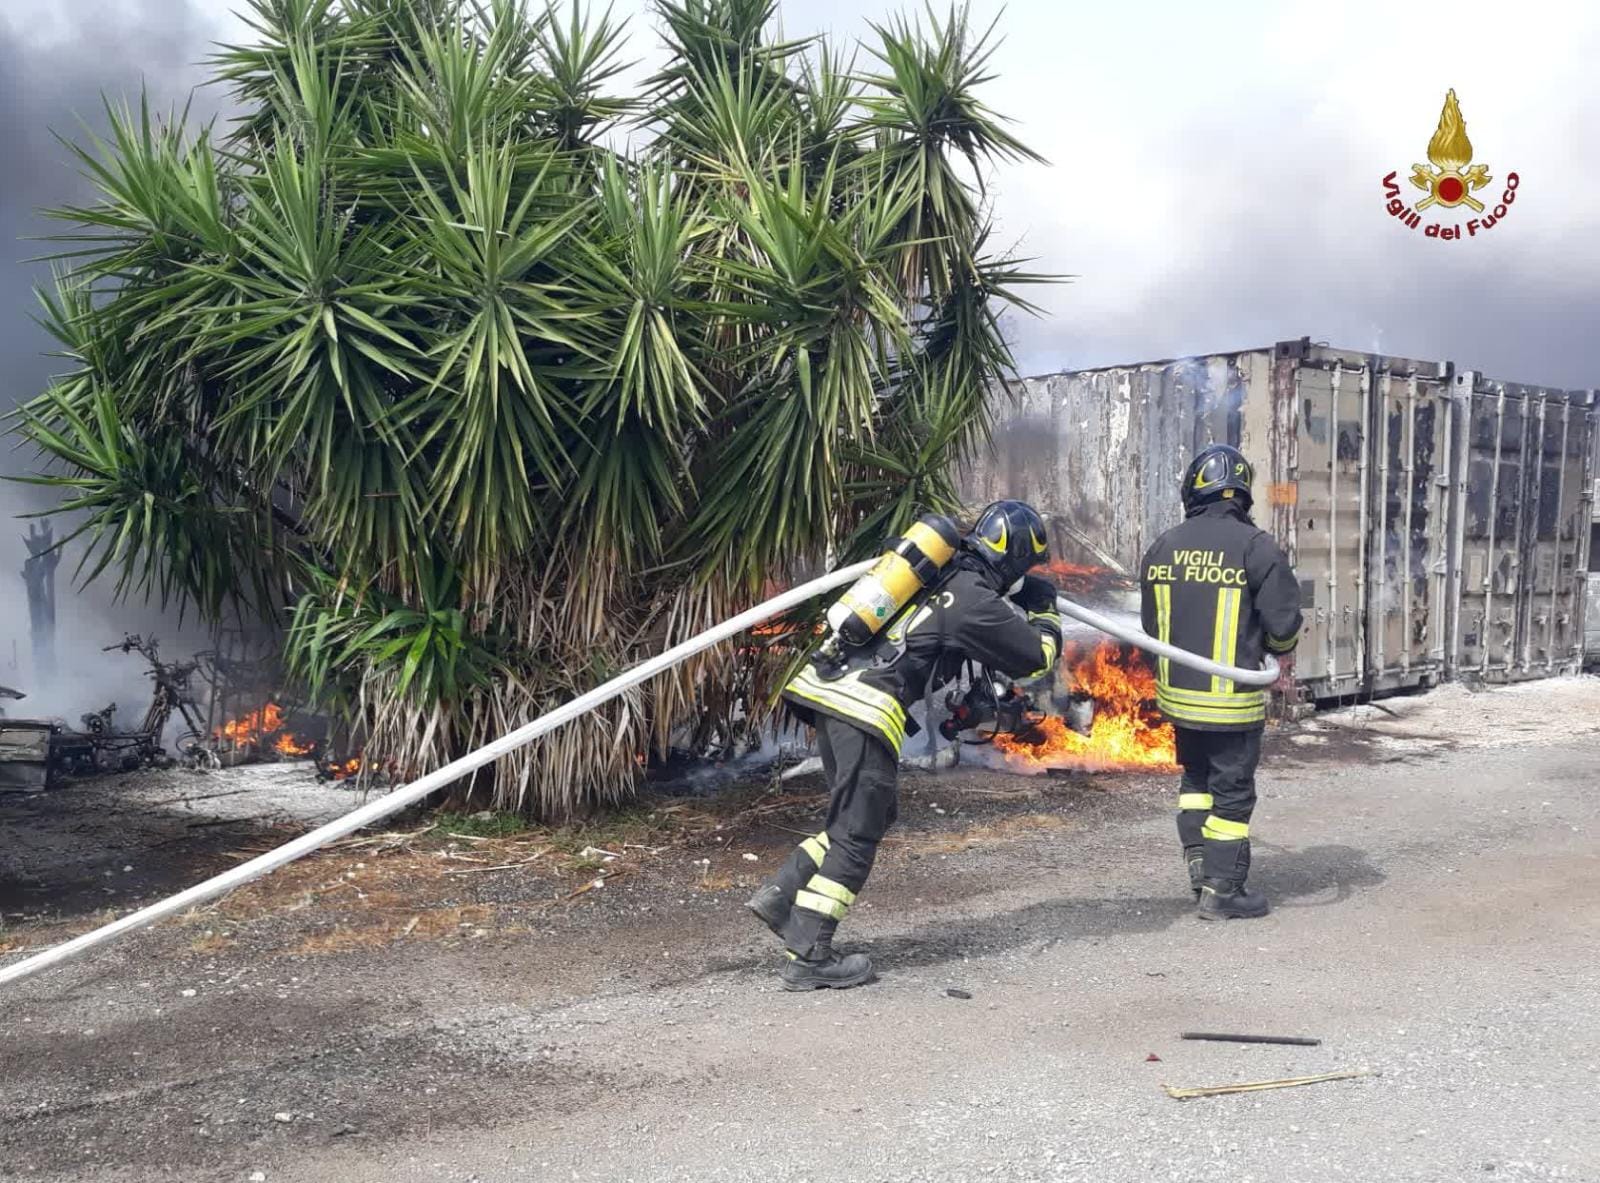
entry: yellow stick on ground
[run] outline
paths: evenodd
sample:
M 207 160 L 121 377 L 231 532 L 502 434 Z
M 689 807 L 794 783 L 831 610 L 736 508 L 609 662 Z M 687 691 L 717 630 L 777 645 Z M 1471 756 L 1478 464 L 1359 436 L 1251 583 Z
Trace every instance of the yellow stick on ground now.
M 1171 1098 L 1182 1100 L 1203 1097 L 1262 1091 L 1377 1075 L 1373 1070 L 1361 1069 L 1305 1077 L 1217 1086 L 1190 1088 L 1178 1088 L 1168 1085 L 1162 1086 Z

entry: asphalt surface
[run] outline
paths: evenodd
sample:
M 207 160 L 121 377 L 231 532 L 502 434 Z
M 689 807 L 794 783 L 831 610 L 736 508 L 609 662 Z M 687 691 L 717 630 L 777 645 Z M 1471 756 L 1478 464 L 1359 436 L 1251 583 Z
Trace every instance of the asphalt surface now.
M 0 997 L 0 1179 L 337 1181 L 662 1180 L 1176 1180 L 1600 1180 L 1600 856 L 1600 720 L 1592 690 L 1512 691 L 1520 734 L 1451 699 L 1383 735 L 1330 728 L 1276 739 L 1263 778 L 1254 881 L 1276 904 L 1264 920 L 1204 925 L 1191 917 L 1162 778 L 1113 776 L 984 815 L 983 796 L 1015 781 L 1001 776 L 908 780 L 907 840 L 889 847 L 844 936 L 876 958 L 881 980 L 851 992 L 793 995 L 776 990 L 771 942 L 739 915 L 739 894 L 637 897 L 581 927 L 398 954 L 208 962 L 133 946 Z M 1373 1076 L 1277 1091 L 1180 1101 L 1162 1091 L 1360 1069 Z M 1250 1046 L 1179 1041 L 1185 1029 L 1317 1036 L 1319 1047 Z

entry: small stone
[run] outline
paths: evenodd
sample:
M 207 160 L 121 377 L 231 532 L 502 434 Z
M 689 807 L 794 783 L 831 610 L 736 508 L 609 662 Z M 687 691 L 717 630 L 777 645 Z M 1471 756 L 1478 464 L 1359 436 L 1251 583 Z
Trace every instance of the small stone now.
M 181 996 L 187 998 L 191 998 L 196 996 L 197 992 L 194 988 L 187 988 L 181 991 Z
M 273 1114 L 273 1121 L 280 1123 L 291 1123 L 294 1119 L 293 1113 L 286 1111 L 280 1111 Z
M 946 995 L 952 998 L 964 1000 L 970 1000 L 974 997 L 971 993 L 961 989 L 952 987 L 945 991 Z
M 746 852 L 741 857 L 746 861 L 751 862 L 755 862 L 759 861 L 759 856 L 753 853 Z
M 250 1183 L 266 1183 L 267 1175 L 261 1171 L 254 1171 L 248 1176 Z

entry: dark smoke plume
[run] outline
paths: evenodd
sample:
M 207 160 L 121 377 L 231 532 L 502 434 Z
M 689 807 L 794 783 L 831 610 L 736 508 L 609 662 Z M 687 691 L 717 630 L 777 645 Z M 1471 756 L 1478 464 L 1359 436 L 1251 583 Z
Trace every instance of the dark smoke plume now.
M 56 249 L 52 244 L 31 240 L 61 228 L 36 214 L 40 208 L 92 201 L 94 194 L 55 135 L 78 141 L 103 127 L 104 100 L 136 102 L 145 87 L 155 111 L 182 107 L 202 77 L 197 65 L 210 51 L 218 26 L 193 0 L 64 0 L 36 8 L 37 22 L 15 9 L 0 18 L 0 297 L 0 411 L 39 393 L 64 362 L 46 355 L 54 343 L 33 319 L 38 307 L 34 288 L 50 281 L 49 265 L 28 261 Z M 54 491 L 0 481 L 0 615 L 0 681 L 31 693 L 26 701 L 9 704 L 11 715 L 63 715 L 71 720 L 114 699 L 122 706 L 121 722 L 136 721 L 149 691 L 138 659 L 100 653 L 101 646 L 121 640 L 124 630 L 159 633 L 169 654 L 181 655 L 205 641 L 153 606 L 112 604 L 109 585 L 74 595 L 71 576 L 79 555 L 69 550 L 57 572 L 59 675 L 54 686 L 34 685 L 29 660 L 28 608 L 20 572 L 27 553 L 21 538 L 28 526 L 15 516 L 53 504 Z M 34 458 L 8 438 L 0 448 L 0 472 L 13 475 L 31 470 Z M 207 88 L 193 95 L 196 112 L 214 112 L 226 97 Z

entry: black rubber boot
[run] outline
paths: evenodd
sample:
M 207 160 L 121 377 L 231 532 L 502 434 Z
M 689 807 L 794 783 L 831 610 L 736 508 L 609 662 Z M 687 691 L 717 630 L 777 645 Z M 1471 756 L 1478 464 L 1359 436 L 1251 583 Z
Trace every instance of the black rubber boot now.
M 855 953 L 841 956 L 829 948 L 821 959 L 804 959 L 792 955 L 781 971 L 783 989 L 790 991 L 806 991 L 818 989 L 846 989 L 866 983 L 872 979 L 873 971 L 870 959 L 863 954 Z
M 1207 837 L 1203 844 L 1203 877 L 1197 912 L 1200 919 L 1219 920 L 1242 918 L 1256 918 L 1266 915 L 1269 909 L 1265 896 L 1247 890 L 1245 886 L 1251 863 L 1251 845 L 1249 839 L 1219 840 Z
M 1202 884 L 1197 912 L 1198 918 L 1204 920 L 1221 920 L 1259 918 L 1268 914 L 1269 906 L 1265 896 L 1248 890 L 1242 882 L 1207 879 Z
M 1180 809 L 1176 815 L 1178 836 L 1183 849 L 1183 856 L 1188 871 L 1189 883 L 1194 899 L 1199 900 L 1201 884 L 1204 877 L 1203 863 L 1204 855 L 1203 824 L 1208 811 L 1201 809 Z
M 746 902 L 745 907 L 775 934 L 781 938 L 793 905 L 793 896 L 776 883 L 770 883 L 763 886 Z

